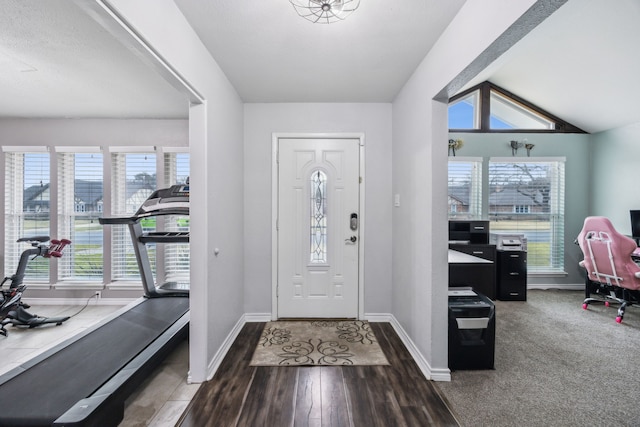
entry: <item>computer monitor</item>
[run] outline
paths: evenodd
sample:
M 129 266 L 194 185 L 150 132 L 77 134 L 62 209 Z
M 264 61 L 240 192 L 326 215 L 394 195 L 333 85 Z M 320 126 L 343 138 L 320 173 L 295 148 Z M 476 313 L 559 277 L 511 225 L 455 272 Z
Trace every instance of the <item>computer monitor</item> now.
M 636 240 L 640 238 L 640 210 L 630 210 L 631 230 L 632 237 Z

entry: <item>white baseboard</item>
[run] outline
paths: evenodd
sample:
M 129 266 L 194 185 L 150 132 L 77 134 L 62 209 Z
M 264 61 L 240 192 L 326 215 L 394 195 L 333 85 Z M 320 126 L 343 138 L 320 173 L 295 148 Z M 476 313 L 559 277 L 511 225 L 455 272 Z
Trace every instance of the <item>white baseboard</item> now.
M 392 314 L 378 313 L 365 314 L 365 319 L 371 322 L 386 322 L 390 323 L 413 358 L 426 379 L 436 381 L 451 381 L 451 374 L 449 368 L 442 368 L 436 369 L 432 368 L 398 321 Z M 209 364 L 207 372 L 207 380 L 211 380 L 240 332 L 245 323 L 254 322 L 266 322 L 271 320 L 271 313 L 246 313 L 239 319 L 225 339 Z
M 537 290 L 546 290 L 550 289 L 567 290 L 585 290 L 585 286 L 584 282 L 579 284 L 527 284 L 527 289 L 532 290 L 536 289 Z
M 247 314 L 241 316 L 230 332 L 227 336 L 218 350 L 212 359 L 208 366 L 207 373 L 207 381 L 211 380 L 215 374 L 224 358 L 228 352 L 241 330 L 245 323 L 247 323 Z M 189 375 L 188 382 L 191 383 L 191 379 Z
M 244 315 L 245 321 L 246 322 L 248 323 L 253 322 L 267 322 L 271 321 L 271 313 L 248 313 Z
M 371 322 L 386 322 L 390 323 L 411 355 L 426 379 L 436 381 L 451 381 L 451 371 L 447 368 L 433 368 L 422 354 L 406 332 L 402 326 L 392 314 L 365 314 L 365 319 Z

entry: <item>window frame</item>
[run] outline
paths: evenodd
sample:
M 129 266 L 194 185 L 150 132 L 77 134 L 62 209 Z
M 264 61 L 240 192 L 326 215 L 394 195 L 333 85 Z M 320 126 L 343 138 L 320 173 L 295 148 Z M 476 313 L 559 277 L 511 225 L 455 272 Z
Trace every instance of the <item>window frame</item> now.
M 475 91 L 479 92 L 479 106 L 480 112 L 473 112 L 480 117 L 479 127 L 472 129 L 456 129 L 450 128 L 448 132 L 465 133 L 588 133 L 583 130 L 569 123 L 522 98 L 488 81 L 486 81 L 457 94 L 449 99 L 449 105 L 453 105 L 457 101 L 468 96 Z M 526 129 L 522 128 L 502 129 L 492 129 L 490 125 L 491 113 L 491 104 L 490 100 L 492 91 L 497 94 L 523 109 L 553 123 L 553 129 Z

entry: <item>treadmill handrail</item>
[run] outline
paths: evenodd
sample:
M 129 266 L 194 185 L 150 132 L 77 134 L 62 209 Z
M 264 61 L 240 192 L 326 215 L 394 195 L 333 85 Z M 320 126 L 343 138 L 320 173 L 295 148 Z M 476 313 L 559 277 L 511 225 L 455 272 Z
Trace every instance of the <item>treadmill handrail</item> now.
M 135 217 L 114 217 L 112 218 L 98 218 L 100 224 L 104 225 L 127 224 L 132 224 L 139 220 L 141 218 Z
M 108 217 L 98 218 L 100 224 L 104 225 L 127 224 L 132 224 L 137 222 L 143 219 L 156 216 L 173 215 L 177 215 L 184 216 L 189 215 L 189 212 L 182 209 L 166 209 L 161 211 L 152 211 L 148 213 L 140 214 L 134 216 L 128 217 Z

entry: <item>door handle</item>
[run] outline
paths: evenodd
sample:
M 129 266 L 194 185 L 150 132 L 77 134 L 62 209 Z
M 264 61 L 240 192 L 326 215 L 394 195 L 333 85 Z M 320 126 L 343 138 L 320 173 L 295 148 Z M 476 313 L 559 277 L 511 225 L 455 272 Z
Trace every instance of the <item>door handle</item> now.
M 355 244 L 357 240 L 357 237 L 354 235 L 349 238 L 345 239 L 345 243 L 346 242 L 350 244 Z

